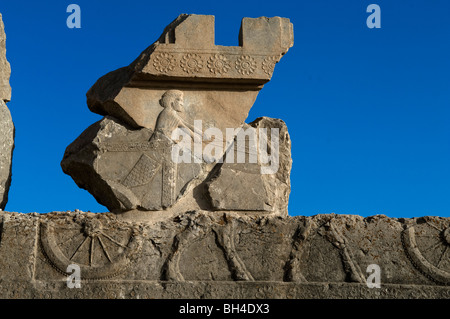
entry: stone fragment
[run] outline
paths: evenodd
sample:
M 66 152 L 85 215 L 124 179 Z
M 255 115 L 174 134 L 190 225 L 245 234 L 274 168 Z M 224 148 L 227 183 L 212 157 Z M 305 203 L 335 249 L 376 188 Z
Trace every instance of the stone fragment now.
M 4 26 L 1 14 L 0 15 L 0 209 L 4 209 L 8 199 L 8 193 L 11 182 L 11 176 L 12 158 L 14 146 L 14 127 L 10 112 L 5 103 L 11 99 L 11 89 L 9 84 L 10 72 L 10 66 L 6 58 L 6 46 L 5 48 L 6 36 L 4 30 Z
M 164 30 L 161 38 L 148 48 L 129 66 L 112 72 L 99 79 L 87 93 L 87 102 L 90 110 L 106 116 L 103 120 L 87 129 L 78 139 L 67 148 L 61 164 L 64 172 L 70 175 L 80 187 L 90 191 L 98 201 L 112 211 L 119 212 L 134 210 L 183 212 L 196 209 L 262 211 L 286 215 L 289 190 L 290 152 L 289 140 L 283 140 L 282 172 L 274 171 L 263 176 L 264 165 L 253 163 L 241 163 L 235 166 L 219 165 L 215 171 L 220 173 L 214 182 L 210 184 L 210 201 L 207 192 L 207 181 L 212 170 L 219 161 L 241 127 L 249 127 L 244 122 L 260 90 L 271 78 L 275 65 L 293 44 L 293 28 L 288 19 L 276 17 L 270 18 L 243 19 L 239 38 L 241 44 L 236 47 L 216 46 L 214 42 L 214 16 L 192 15 L 181 15 Z M 284 123 L 269 118 L 255 122 L 255 127 L 283 129 L 283 136 L 288 136 Z M 235 186 L 234 192 L 224 199 L 220 194 L 223 188 L 232 182 Z M 178 128 L 184 131 L 184 136 L 174 134 Z M 275 165 L 278 171 L 279 161 L 278 152 Z M 214 154 L 206 152 L 214 148 Z M 248 184 L 255 186 L 248 190 Z
M 233 144 L 228 152 L 234 152 L 234 159 L 232 164 L 227 159 L 227 155 L 224 156 L 223 164 L 217 164 L 211 179 L 207 182 L 209 195 L 212 205 L 216 210 L 247 211 L 268 211 L 287 216 L 288 212 L 287 208 L 290 190 L 290 172 L 292 164 L 290 138 L 285 124 L 282 120 L 263 117 L 257 119 L 249 125 L 243 126 L 245 130 L 257 137 L 258 144 L 252 146 L 247 142 L 245 146 L 246 163 L 238 163 L 239 139 L 235 139 Z M 258 155 L 255 163 L 249 163 L 251 154 Z M 263 157 L 261 156 L 263 151 L 267 151 L 267 163 L 262 162 Z M 262 140 L 266 135 L 269 140 L 269 144 Z M 268 147 L 262 151 L 261 147 Z M 271 140 L 272 136 L 277 140 Z
M 0 14 L 0 99 L 6 102 L 11 101 L 11 88 L 9 82 L 11 70 L 10 65 L 6 58 L 6 36 L 4 28 L 4 24 L 3 22 L 1 12 Z
M 171 206 L 185 190 L 188 183 L 202 172 L 202 164 L 187 163 L 174 164 L 171 159 L 171 147 L 173 142 L 162 134 L 154 133 L 151 129 L 143 128 L 137 130 L 121 123 L 112 117 L 108 116 L 102 120 L 92 125 L 70 145 L 67 148 L 61 164 L 64 172 L 71 175 L 79 187 L 88 190 L 101 204 L 106 206 L 110 211 L 125 211 L 134 209 L 153 210 L 163 210 Z
M 214 16 L 181 14 L 178 18 L 168 25 L 159 39 L 149 47 L 130 65 L 107 74 L 98 80 L 87 94 L 87 102 L 91 111 L 103 115 L 110 115 L 136 128 L 144 127 L 154 129 L 158 115 L 162 109 L 158 102 L 162 94 L 169 89 L 179 89 L 185 92 L 186 113 L 185 120 L 193 125 L 193 120 L 202 120 L 205 124 L 223 129 L 241 127 L 260 90 L 271 78 L 275 65 L 293 44 L 293 27 L 289 19 L 277 17 L 271 18 L 243 18 L 240 33 L 240 45 L 236 47 L 217 46 L 214 42 Z
M 0 209 L 4 209 L 8 200 L 8 193 L 11 183 L 11 178 L 12 174 L 11 170 L 12 166 L 12 158 L 14 146 L 14 127 L 9 109 L 7 107 L 4 101 L 0 100 Z
M 340 299 L 357 298 L 405 298 L 409 299 L 450 298 L 450 272 L 449 245 L 450 219 L 438 217 L 404 218 L 391 218 L 381 215 L 364 218 L 360 216 L 327 214 L 306 217 L 254 216 L 237 212 L 212 214 L 208 211 L 195 211 L 157 220 L 150 218 L 145 221 L 130 220 L 111 213 L 87 213 L 76 211 L 41 214 L 23 214 L 0 212 L 0 225 L 2 232 L 0 247 L 0 298 L 77 298 L 152 299 L 171 298 L 194 299 L 215 298 L 238 299 L 297 298 L 301 299 L 336 298 Z M 80 266 L 82 289 L 67 289 L 67 276 L 73 273 L 67 267 L 73 264 Z M 374 272 L 367 271 L 369 264 L 380 266 L 380 288 L 368 288 L 367 283 L 375 283 L 372 279 L 367 280 Z

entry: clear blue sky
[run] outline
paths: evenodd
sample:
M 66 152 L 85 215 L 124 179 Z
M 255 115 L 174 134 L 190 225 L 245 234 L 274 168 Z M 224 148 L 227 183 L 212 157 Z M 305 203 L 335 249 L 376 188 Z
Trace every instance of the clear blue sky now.
M 295 44 L 277 66 L 272 80 L 261 92 L 249 115 L 248 122 L 260 116 L 279 117 L 287 123 L 292 140 L 293 167 L 291 176 L 292 188 L 289 209 L 291 215 L 312 215 L 320 213 L 358 214 L 364 216 L 383 214 L 393 217 L 408 217 L 428 215 L 450 216 L 450 0 L 397 0 L 231 1 L 148 1 L 84 0 L 24 1 L 2 0 L 0 6 L 7 32 L 7 56 L 12 66 L 12 100 L 9 104 L 16 127 L 16 145 L 13 164 L 13 182 L 6 211 L 45 212 L 78 209 L 97 212 L 107 211 L 89 193 L 78 188 L 71 178 L 62 172 L 60 165 L 66 146 L 90 125 L 102 118 L 87 109 L 85 93 L 101 75 L 128 64 L 159 37 L 165 26 L 182 13 L 210 14 L 216 16 L 216 44 L 237 45 L 241 17 L 278 16 L 290 18 L 294 25 Z M 67 29 L 66 24 L 66 8 L 72 2 L 81 6 L 82 29 Z M 366 8 L 371 2 L 381 6 L 381 29 L 369 29 L 366 25 Z

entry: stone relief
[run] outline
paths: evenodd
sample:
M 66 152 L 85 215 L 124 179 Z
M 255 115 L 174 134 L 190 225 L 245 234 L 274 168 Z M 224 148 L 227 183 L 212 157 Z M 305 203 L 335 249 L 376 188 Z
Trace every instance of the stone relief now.
M 178 175 L 186 175 L 178 170 L 185 168 L 192 171 L 192 167 L 183 166 L 179 167 L 172 159 L 172 149 L 175 142 L 171 138 L 172 132 L 178 128 L 182 128 L 189 132 L 193 139 L 193 134 L 202 134 L 196 132 L 194 127 L 185 121 L 179 114 L 183 114 L 183 91 L 171 90 L 164 93 L 160 101 L 160 103 L 163 108 L 158 117 L 156 127 L 148 143 L 148 147 L 143 150 L 144 152 L 134 166 L 119 184 L 114 181 L 109 181 L 110 185 L 115 185 L 114 192 L 122 203 L 125 208 L 132 209 L 139 205 L 140 207 L 150 210 L 161 210 L 173 205 L 178 195 L 177 191 Z M 137 187 L 143 187 L 154 190 L 161 190 L 154 192 L 149 192 L 142 198 L 138 198 L 132 190 Z M 160 178 L 155 178 L 158 173 Z M 196 163 L 191 164 L 198 166 Z
M 196 53 L 182 50 L 171 50 L 166 52 L 162 52 L 154 56 L 152 65 L 156 73 L 167 75 L 176 75 L 181 71 L 188 74 L 205 77 L 210 73 L 221 75 L 236 73 L 244 77 L 251 77 L 255 74 L 264 73 L 265 75 L 258 75 L 261 77 L 267 76 L 271 77 L 276 65 L 281 59 L 281 55 L 274 55 L 270 56 L 254 54 L 250 55 L 230 54 L 231 53 L 218 54 L 213 52 L 209 53 L 205 53 L 198 51 Z M 236 70 L 231 70 L 231 64 L 234 64 Z
M 183 71 L 187 73 L 192 74 L 198 73 L 202 68 L 203 70 L 204 63 L 202 57 L 197 54 L 193 53 L 189 53 L 185 55 L 184 55 L 182 59 L 181 60 L 180 65 Z
M 324 215 L 309 217 L 244 216 L 237 213 L 228 213 L 218 216 L 205 212 L 193 212 L 153 223 L 121 221 L 112 213 L 102 214 L 77 212 L 28 215 L 2 212 L 2 239 L 0 254 L 10 258 L 0 260 L 2 278 L 1 297 L 77 298 L 450 298 L 450 288 L 441 275 L 448 272 L 448 258 L 444 253 L 446 245 L 444 240 L 449 223 L 448 218 L 399 219 L 383 218 L 374 220 L 358 218 L 354 216 Z M 369 289 L 364 280 L 367 274 L 359 272 L 372 262 L 379 263 L 387 277 L 382 277 L 381 289 Z M 73 262 L 81 266 L 83 290 L 68 289 L 65 284 L 67 266 Z M 229 279 L 217 278 L 194 280 L 190 274 L 219 266 L 217 271 L 230 274 Z M 321 263 L 304 263 L 305 258 L 311 258 L 314 251 L 323 251 L 327 254 Z M 226 263 L 214 265 L 215 259 L 208 258 L 209 254 L 222 254 Z M 323 269 L 330 271 L 328 278 L 315 278 L 310 275 Z M 373 238 L 369 248 L 362 244 L 366 236 Z M 203 244 L 206 237 L 214 238 L 208 248 Z M 260 266 L 270 270 L 261 277 Z M 370 252 L 363 257 L 360 252 L 361 248 Z M 415 237 L 417 246 L 408 246 Z M 271 258 L 263 259 L 259 257 L 269 253 Z M 443 272 L 436 272 L 425 261 Z M 418 248 L 421 255 L 415 255 L 414 247 Z M 19 234 L 17 229 L 29 229 Z M 406 246 L 404 251 L 401 242 L 402 238 Z M 254 242 L 254 237 L 263 240 Z M 433 254 L 433 245 L 438 252 Z M 336 253 L 330 254 L 328 248 Z
M 207 66 L 210 72 L 216 74 L 225 74 L 230 70 L 231 66 L 229 61 L 224 55 L 220 54 L 215 54 L 211 56 L 210 56 L 207 63 Z
M 135 211 L 165 211 L 170 214 L 196 209 L 207 209 L 217 211 L 260 211 L 269 214 L 286 216 L 290 184 L 289 175 L 291 167 L 290 140 L 285 123 L 277 119 L 260 118 L 249 124 L 244 122 L 262 86 L 269 81 L 275 65 L 293 44 L 293 27 L 287 18 L 244 18 L 242 22 L 239 47 L 216 46 L 214 42 L 214 16 L 199 15 L 181 15 L 164 30 L 161 38 L 148 48 L 129 66 L 112 72 L 99 79 L 87 93 L 89 110 L 106 116 L 103 120 L 91 126 L 67 148 L 61 163 L 64 172 L 70 175 L 78 186 L 89 191 L 97 201 L 115 213 Z M 265 138 L 271 163 L 266 163 L 260 158 L 258 163 L 222 163 L 236 145 L 236 138 L 241 129 L 257 131 L 259 140 Z M 182 129 L 190 135 L 192 148 L 173 140 L 172 135 L 176 129 Z M 281 145 L 260 133 L 266 130 L 280 132 Z M 172 156 L 175 146 L 190 159 L 175 163 Z M 274 171 L 265 174 L 265 166 L 274 165 Z M 248 157 L 257 152 L 247 147 Z M 205 154 L 213 148 L 215 155 Z M 215 129 L 214 135 L 207 132 Z M 199 155 L 196 148 L 201 147 Z
M 67 268 L 70 264 L 75 264 L 79 265 L 84 279 L 90 280 L 113 278 L 125 270 L 136 258 L 139 254 L 142 247 L 142 233 L 136 228 L 130 225 L 123 224 L 119 226 L 119 224 L 110 225 L 110 221 L 104 220 L 94 217 L 83 216 L 72 221 L 66 218 L 61 218 L 41 223 L 40 228 L 40 243 L 42 250 L 50 264 L 61 274 L 68 275 Z
M 252 57 L 247 55 L 243 55 L 237 59 L 235 64 L 236 66 L 236 70 L 242 75 L 249 75 L 254 73 L 257 67 L 255 59 Z
M 441 219 L 433 219 L 425 217 L 418 220 L 414 223 L 406 227 L 402 234 L 402 243 L 406 253 L 412 264 L 424 275 L 428 278 L 440 284 L 450 284 L 450 226 L 447 220 Z
M 285 276 L 285 281 L 296 282 L 307 282 L 307 281 L 301 272 L 300 259 L 301 261 L 306 242 L 312 231 L 312 224 L 310 220 L 305 220 L 305 224 L 298 227 L 293 238 L 292 249 L 290 254 L 289 259 L 285 267 L 286 271 Z
M 168 73 L 168 72 L 173 70 L 176 66 L 176 60 L 172 54 L 166 53 L 160 53 L 154 56 L 153 65 L 156 70 L 161 73 Z
M 200 219 L 193 222 L 189 219 L 189 223 L 183 231 L 175 236 L 172 251 L 168 257 L 164 267 L 164 274 L 163 279 L 171 281 L 185 281 L 179 269 L 179 261 L 183 251 L 193 243 L 205 237 L 211 231 L 216 235 L 217 248 L 220 248 L 223 252 L 233 279 L 239 281 L 254 281 L 253 277 L 246 267 L 236 250 L 235 245 L 235 236 L 236 226 L 235 222 L 231 217 L 229 220 L 225 214 L 219 224 L 215 222 L 211 225 L 211 221 L 205 216 L 201 216 Z
M 349 248 L 348 241 L 334 224 L 333 219 L 330 219 L 318 233 L 323 236 L 335 247 L 339 250 L 344 270 L 347 275 L 347 281 L 352 282 L 365 283 L 366 281 L 365 277 L 357 263 L 355 263 L 353 255 L 351 249 Z
M 0 298 L 235 298 L 239 299 L 298 298 L 450 298 L 450 223 L 448 218 L 428 217 L 409 219 L 395 219 L 380 215 L 367 218 L 348 215 L 318 215 L 310 217 L 289 217 L 286 211 L 290 192 L 291 144 L 286 124 L 281 120 L 262 117 L 248 124 L 244 122 L 260 90 L 270 80 L 276 65 L 293 44 L 293 25 L 285 18 L 243 18 L 239 47 L 214 46 L 214 16 L 181 15 L 165 29 L 162 36 L 127 67 L 112 72 L 99 79 L 87 94 L 89 109 L 106 117 L 90 127 L 68 147 L 61 164 L 65 172 L 71 175 L 79 186 L 90 191 L 95 198 L 110 209 L 112 213 L 55 212 L 43 215 L 0 212 Z M 196 120 L 202 120 L 206 127 L 245 129 L 266 141 L 267 152 L 276 156 L 277 171 L 262 175 L 261 170 L 267 163 L 259 159 L 254 163 L 230 163 L 225 160 L 228 154 L 251 156 L 253 151 L 249 145 L 239 151 L 237 134 L 228 139 L 219 160 L 205 163 L 173 163 L 170 150 L 180 141 L 171 139 L 175 128 L 182 128 L 192 140 L 200 136 L 203 150 L 205 135 L 192 124 Z M 10 181 L 10 155 L 13 145 L 14 128 L 5 103 L 10 100 L 9 66 L 4 58 L 4 32 L 0 22 L 0 145 L 6 144 L 8 148 L 0 153 L 0 208 L 3 208 Z M 365 266 L 378 263 L 383 269 L 381 289 L 371 289 L 366 286 Z M 81 269 L 83 289 L 68 289 L 65 280 L 69 274 L 66 267 L 76 263 Z

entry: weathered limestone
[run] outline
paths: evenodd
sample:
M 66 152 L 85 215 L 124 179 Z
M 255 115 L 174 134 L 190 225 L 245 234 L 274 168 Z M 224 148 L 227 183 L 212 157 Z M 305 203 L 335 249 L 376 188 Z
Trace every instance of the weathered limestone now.
M 6 36 L 1 14 L 0 15 L 0 209 L 4 209 L 8 199 L 8 193 L 11 182 L 11 175 L 12 155 L 14 147 L 14 127 L 9 109 L 7 108 L 6 104 L 11 98 L 11 88 L 9 84 L 10 72 L 10 65 L 6 59 Z
M 450 261 L 449 218 L 430 217 L 399 219 L 379 215 L 367 218 L 348 215 L 319 215 L 308 217 L 251 216 L 235 212 L 216 214 L 206 211 L 195 211 L 152 221 L 140 222 L 110 213 L 94 214 L 77 211 L 51 213 L 43 215 L 35 214 L 0 213 L 0 224 L 2 232 L 0 247 L 0 298 L 251 298 L 446 298 L 450 298 Z M 67 288 L 67 266 L 71 264 L 78 264 L 81 270 L 81 288 Z M 367 266 L 377 264 L 381 270 L 381 288 L 367 288 Z
M 268 142 L 263 144 L 275 160 L 269 165 L 262 163 L 259 157 L 257 163 L 229 163 L 224 155 L 223 164 L 218 164 L 206 182 L 208 194 L 211 199 L 211 204 L 215 210 L 248 211 L 258 211 L 279 212 L 284 216 L 288 215 L 287 209 L 290 190 L 290 173 L 292 165 L 290 138 L 285 123 L 281 120 L 264 117 L 258 119 L 243 128 L 253 130 L 259 142 L 262 138 L 262 129 L 266 129 Z M 257 153 L 256 147 L 252 149 L 249 144 L 246 144 L 246 157 Z M 231 147 L 235 154 L 235 159 L 238 157 L 237 137 Z M 270 141 L 273 129 L 278 129 L 275 141 Z M 263 169 L 265 174 L 261 174 Z
M 283 121 L 264 118 L 249 125 L 244 122 L 260 90 L 271 78 L 275 65 L 293 44 L 293 28 L 288 19 L 276 17 L 270 18 L 243 19 L 240 34 L 240 47 L 216 46 L 214 42 L 214 16 L 181 15 L 166 28 L 159 40 L 149 47 L 129 66 L 112 72 L 99 79 L 87 94 L 87 102 L 91 111 L 104 115 L 104 119 L 89 128 L 67 148 L 61 164 L 64 172 L 72 177 L 79 187 L 86 189 L 112 212 L 139 211 L 164 211 L 173 214 L 199 209 L 217 211 L 251 211 L 286 216 L 290 187 L 289 176 L 291 167 L 289 134 Z M 246 130 L 251 127 L 257 140 L 265 136 L 265 130 L 277 131 L 275 143 L 268 138 L 269 145 L 266 157 L 260 159 L 261 151 L 267 145 L 247 145 L 241 150 L 236 143 L 234 152 L 230 148 L 240 129 Z M 221 163 L 226 151 L 258 156 L 256 160 L 236 163 Z M 177 129 L 182 129 L 189 137 L 174 135 Z M 181 161 L 174 160 L 175 153 L 183 157 Z
M 139 207 L 144 210 L 160 210 L 171 205 L 163 204 L 165 194 L 161 190 L 165 177 L 164 164 L 159 164 L 155 140 L 152 136 L 152 131 L 148 129 L 132 130 L 111 117 L 107 116 L 87 129 L 82 135 L 67 148 L 62 164 L 63 170 L 76 177 L 78 185 L 89 190 L 96 199 L 111 211 L 125 211 Z M 177 178 L 175 186 L 175 192 L 179 198 L 184 196 L 188 198 L 171 208 L 170 213 L 179 213 L 195 209 L 203 209 L 223 211 L 231 210 L 273 212 L 286 216 L 290 190 L 290 173 L 292 162 L 290 154 L 290 139 L 284 121 L 261 117 L 245 127 L 253 129 L 256 136 L 259 128 L 279 128 L 277 148 L 272 148 L 277 160 L 273 167 L 258 163 L 227 163 L 224 156 L 224 163 L 215 165 L 213 171 L 206 175 L 208 164 L 184 163 L 177 164 Z M 261 167 L 274 170 L 261 175 Z M 237 159 L 237 147 L 233 144 L 229 148 L 234 150 Z M 193 185 L 188 188 L 190 181 Z M 268 135 L 272 136 L 269 129 Z
M 10 112 L 3 100 L 0 100 L 0 209 L 4 209 L 7 203 L 8 199 L 8 192 L 11 184 L 12 168 L 12 158 L 14 146 L 14 127 L 11 116 Z
M 173 142 L 165 138 L 157 136 L 154 139 L 152 130 L 145 128 L 134 130 L 123 124 L 119 123 L 117 119 L 108 116 L 87 129 L 82 135 L 67 148 L 62 164 L 63 170 L 72 175 L 79 186 L 89 190 L 94 197 L 111 211 L 118 211 L 140 208 L 146 210 L 161 210 L 171 205 L 173 200 L 168 178 L 170 174 L 168 165 L 171 164 L 170 155 L 171 147 L 166 145 Z M 187 184 L 201 173 L 201 165 L 193 163 L 186 164 L 182 163 L 177 165 L 177 179 L 172 193 L 183 195 Z M 165 155 L 168 155 L 164 162 L 159 159 Z M 164 192 L 164 187 L 168 187 L 170 191 Z
M 10 65 L 6 58 L 6 36 L 3 22 L 1 12 L 0 14 L 0 76 L 0 99 L 6 102 L 11 101 L 11 88 L 9 82 L 10 74 L 11 72 Z
M 110 115 L 136 128 L 144 127 L 154 130 L 161 107 L 159 101 L 164 92 L 171 89 L 183 90 L 186 107 L 186 121 L 200 120 L 219 128 L 236 128 L 242 125 L 260 90 L 271 78 L 275 65 L 293 44 L 293 27 L 287 18 L 243 18 L 238 47 L 216 46 L 214 42 L 214 16 L 194 15 L 182 14 L 167 27 L 160 38 L 143 52 L 131 65 L 112 72 L 99 79 L 87 94 L 87 100 L 90 110 L 101 115 Z

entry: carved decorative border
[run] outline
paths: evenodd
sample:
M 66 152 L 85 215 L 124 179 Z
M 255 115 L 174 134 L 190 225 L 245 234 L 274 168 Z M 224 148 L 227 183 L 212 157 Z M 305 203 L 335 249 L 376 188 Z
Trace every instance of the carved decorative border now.
M 281 58 L 281 54 L 266 53 L 220 52 L 175 50 L 160 50 L 153 53 L 150 59 L 151 61 L 149 65 L 155 74 L 170 75 L 174 73 L 178 75 L 185 73 L 194 76 L 209 77 L 207 76 L 236 77 L 261 78 L 268 79 L 272 76 L 275 66 Z

